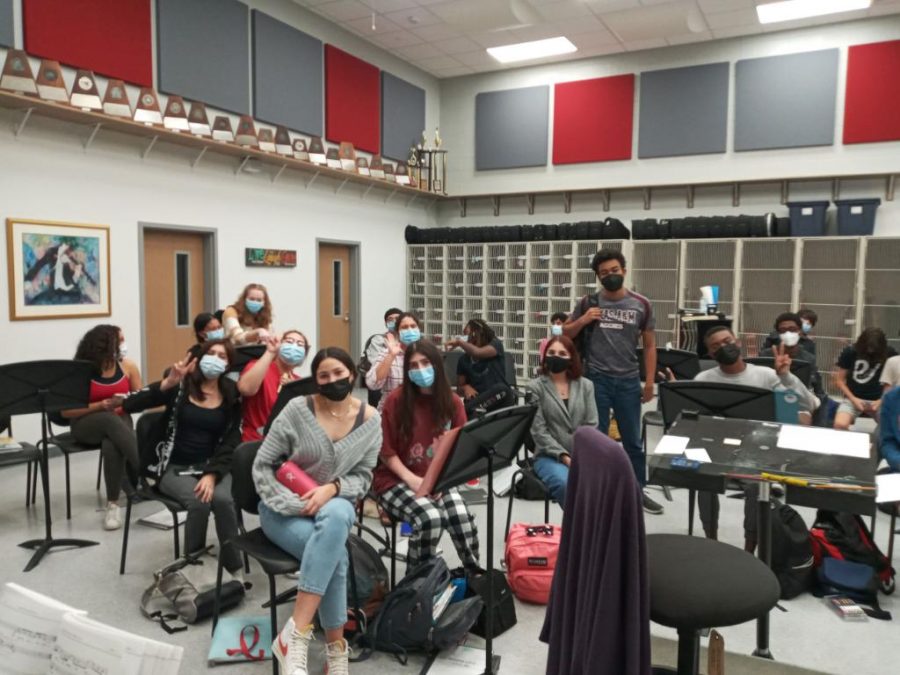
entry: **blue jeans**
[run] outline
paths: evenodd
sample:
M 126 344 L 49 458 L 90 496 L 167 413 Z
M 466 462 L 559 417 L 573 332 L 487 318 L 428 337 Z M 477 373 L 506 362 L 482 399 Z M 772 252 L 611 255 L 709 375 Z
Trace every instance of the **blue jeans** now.
M 554 458 L 542 455 L 536 457 L 534 461 L 534 469 L 535 473 L 549 491 L 553 500 L 562 507 L 564 507 L 566 494 L 567 483 L 569 472 L 569 467 Z
M 882 458 L 886 461 L 893 472 L 900 472 L 900 444 L 893 441 L 885 442 L 882 438 L 880 452 Z
M 259 513 L 262 529 L 271 541 L 300 561 L 298 590 L 321 596 L 318 614 L 323 630 L 329 630 L 343 626 L 347 620 L 347 575 L 349 563 L 346 542 L 356 516 L 353 506 L 347 499 L 333 498 L 326 503 L 314 517 L 286 516 L 279 514 L 260 503 Z
M 639 377 L 617 378 L 591 370 L 587 375 L 593 384 L 599 419 L 598 428 L 603 434 L 608 434 L 610 417 L 609 412 L 612 408 L 615 417 L 624 448 L 632 464 L 638 483 L 643 487 L 646 483 L 646 461 L 642 446 L 640 429 L 641 425 L 641 400 L 642 384 Z

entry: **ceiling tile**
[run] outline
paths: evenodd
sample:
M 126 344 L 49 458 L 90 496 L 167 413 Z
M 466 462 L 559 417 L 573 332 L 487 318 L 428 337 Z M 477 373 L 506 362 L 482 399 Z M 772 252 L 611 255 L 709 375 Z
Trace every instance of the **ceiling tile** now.
M 711 13 L 706 15 L 706 20 L 709 27 L 713 29 L 740 26 L 755 26 L 759 25 L 758 17 L 754 10 L 739 10 L 718 13 Z
M 668 4 L 679 1 L 681 0 L 640 0 L 640 4 L 644 6 L 651 6 L 664 4 Z
M 727 12 L 742 9 L 746 9 L 755 10 L 755 4 L 754 0 L 696 0 L 700 7 L 705 13 Z
M 587 0 L 587 4 L 593 13 L 597 15 L 629 9 L 632 9 L 640 6 L 639 0 Z
M 510 29 L 509 32 L 515 42 L 525 42 L 541 40 L 559 36 L 554 26 L 547 24 L 542 25 L 528 26 Z M 496 46 L 492 43 L 490 46 Z
M 374 23 L 376 30 L 372 31 L 372 17 L 368 16 L 343 22 L 341 25 L 346 28 L 350 28 L 368 39 L 368 38 L 378 34 L 386 33 L 402 29 L 401 27 L 384 17 L 376 15 Z
M 466 52 L 481 50 L 481 45 L 466 37 L 459 37 L 447 40 L 437 41 L 433 43 L 433 47 L 445 54 L 456 54 Z
M 429 58 L 439 54 L 433 45 L 425 43 L 420 43 L 403 47 L 399 47 L 394 50 L 396 54 L 406 59 L 413 60 Z
M 570 36 L 571 41 L 580 49 L 608 46 L 620 46 L 620 42 L 608 32 L 588 33 L 579 34 Z
M 738 26 L 713 29 L 712 32 L 715 39 L 731 38 L 762 33 L 762 28 L 759 24 L 755 26 Z
M 621 44 L 617 42 L 615 44 L 595 45 L 588 45 L 583 48 L 580 45 L 577 53 L 580 58 L 594 57 L 618 53 L 625 51 Z
M 391 20 L 408 29 L 441 23 L 440 19 L 426 8 L 419 7 L 412 8 L 385 14 Z
M 666 38 L 666 42 L 671 46 L 695 43 L 706 41 L 713 39 L 713 34 L 709 31 L 703 31 L 696 33 L 691 33 L 682 35 L 670 36 Z
M 654 38 L 652 39 L 633 41 L 624 43 L 625 50 L 631 52 L 668 46 L 665 40 L 661 38 Z
M 390 51 L 396 48 L 409 46 L 422 43 L 422 39 L 408 31 L 404 31 L 400 30 L 379 35 L 372 37 L 372 41 L 384 48 Z
M 313 7 L 334 1 L 332 0 L 294 0 L 294 2 L 300 5 L 309 7 Z
M 384 14 L 404 9 L 416 7 L 418 3 L 414 0 L 359 0 L 364 4 L 374 11 L 379 14 Z
M 548 21 L 552 21 L 592 15 L 589 5 L 580 0 L 546 0 L 531 3 L 541 16 Z
M 461 65 L 457 67 L 444 69 L 440 68 L 431 70 L 433 74 L 440 78 L 455 77 L 474 73 L 475 71 L 469 67 Z
M 615 40 L 615 38 L 608 30 L 603 22 L 595 16 L 591 14 L 585 16 L 557 21 L 552 22 L 552 26 L 555 28 L 558 35 L 570 36 L 582 33 L 598 32 L 605 32 L 609 34 L 611 40 Z
M 321 5 L 315 7 L 315 11 L 338 21 L 345 21 L 359 18 L 367 16 L 371 16 L 371 10 L 366 6 L 357 0 L 336 0 L 336 1 Z
M 477 51 L 468 53 L 458 54 L 454 56 L 455 59 L 464 64 L 471 67 L 492 66 L 499 66 L 499 63 L 494 59 L 485 51 Z
M 439 55 L 416 60 L 416 65 L 429 70 L 436 68 L 454 68 L 462 66 L 461 62 L 450 56 L 446 55 Z
M 461 35 L 460 31 L 445 24 L 436 24 L 432 25 L 417 27 L 411 29 L 414 34 L 427 41 L 435 41 L 453 38 Z
M 523 41 L 515 36 L 509 31 L 492 31 L 485 33 L 468 35 L 470 38 L 483 47 L 501 46 L 513 44 Z

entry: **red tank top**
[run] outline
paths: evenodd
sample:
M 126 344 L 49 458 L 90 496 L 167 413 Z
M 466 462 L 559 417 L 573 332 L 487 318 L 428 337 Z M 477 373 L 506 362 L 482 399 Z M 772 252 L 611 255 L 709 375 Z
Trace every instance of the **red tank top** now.
M 115 373 L 109 378 L 98 377 L 91 380 L 90 391 L 90 402 L 93 403 L 107 399 L 117 394 L 126 394 L 130 393 L 130 382 L 119 364 L 117 364 Z

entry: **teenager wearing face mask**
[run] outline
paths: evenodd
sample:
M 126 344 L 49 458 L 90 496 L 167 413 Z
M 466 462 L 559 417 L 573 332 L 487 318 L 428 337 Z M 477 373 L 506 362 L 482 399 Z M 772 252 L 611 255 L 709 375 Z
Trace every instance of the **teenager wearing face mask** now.
M 550 336 L 542 338 L 539 344 L 539 358 L 542 363 L 545 352 L 548 344 L 551 339 L 563 335 L 563 326 L 568 319 L 568 315 L 563 312 L 556 312 L 550 318 Z
M 765 346 L 769 348 L 779 345 L 783 345 L 786 353 L 794 361 L 804 361 L 810 364 L 810 380 L 808 388 L 814 393 L 821 403 L 813 417 L 813 423 L 817 426 L 826 426 L 828 414 L 828 396 L 823 384 L 821 375 L 816 364 L 816 358 L 814 354 L 806 350 L 802 335 L 802 319 L 796 313 L 786 312 L 777 316 L 774 325 L 774 331 L 766 340 Z
M 840 390 L 844 397 L 835 416 L 834 429 L 849 429 L 859 415 L 876 417 L 880 406 L 883 387 L 879 380 L 887 360 L 897 354 L 893 347 L 889 346 L 884 332 L 879 328 L 871 327 L 864 330 L 853 345 L 845 347 L 839 355 L 833 377 L 833 384 Z
M 818 321 L 818 316 L 815 311 L 807 308 L 801 308 L 797 313 L 801 320 L 801 337 L 800 342 L 803 349 L 814 356 L 816 355 L 816 344 L 811 335 Z
M 367 339 L 364 349 L 364 358 L 360 363 L 360 370 L 364 381 L 373 364 L 378 361 L 381 354 L 387 350 L 387 339 L 389 334 L 397 338 L 397 322 L 402 312 L 400 308 L 391 307 L 384 314 L 384 321 L 385 331 L 373 334 Z M 377 407 L 383 395 L 382 389 L 370 389 L 366 384 L 368 393 L 368 404 Z
M 74 359 L 90 361 L 95 369 L 90 384 L 89 405 L 84 408 L 61 411 L 61 416 L 70 420 L 71 433 L 78 442 L 90 445 L 100 445 L 107 498 L 103 524 L 105 530 L 114 530 L 122 526 L 118 503 L 122 489 L 132 490 L 136 486 L 138 475 L 138 455 L 131 417 L 119 407 L 123 397 L 141 388 L 141 374 L 136 364 L 126 357 L 127 349 L 123 332 L 117 326 L 102 324 L 91 329 L 81 338 Z
M 388 394 L 402 385 L 403 381 L 403 365 L 404 353 L 408 346 L 422 339 L 421 323 L 417 315 L 411 312 L 401 312 L 396 319 L 396 336 L 392 331 L 385 334 L 385 348 L 377 355 L 365 377 L 365 382 L 368 389 L 381 391 L 382 395 L 378 403 L 378 411 L 382 410 Z
M 582 365 L 580 357 L 571 339 L 565 336 L 557 336 L 549 339 L 541 367 L 541 376 L 526 385 L 537 403 L 537 411 L 531 427 L 531 432 L 535 448 L 534 470 L 559 505 L 564 506 L 572 448 L 573 434 L 579 426 L 597 427 L 598 417 L 592 381 L 582 376 Z
M 266 287 L 262 284 L 252 283 L 245 287 L 235 303 L 227 307 L 223 312 L 222 321 L 227 338 L 236 346 L 242 345 L 263 343 L 270 334 L 273 312 Z
M 474 569 L 478 566 L 479 543 L 474 519 L 457 490 L 452 489 L 435 496 L 415 497 L 416 493 L 430 465 L 434 446 L 446 430 L 466 424 L 466 417 L 462 400 L 452 392 L 445 373 L 441 353 L 432 343 L 422 340 L 408 346 L 404 355 L 404 385 L 387 396 L 382 419 L 383 439 L 380 456 L 381 461 L 374 472 L 373 489 L 385 511 L 394 519 L 411 523 L 412 527 L 407 558 L 407 570 L 435 555 L 443 532 L 448 530 L 463 567 Z
M 266 352 L 257 360 L 252 360 L 245 365 L 236 386 L 243 399 L 243 412 L 242 441 L 262 440 L 263 432 L 282 386 L 299 378 L 297 370 L 303 363 L 308 351 L 308 341 L 305 335 L 298 330 L 291 329 L 285 332 L 281 337 L 269 336 L 266 341 Z
M 197 314 L 193 321 L 193 326 L 196 342 L 188 348 L 187 352 L 191 356 L 199 359 L 201 346 L 205 341 L 220 340 L 225 338 L 225 332 L 220 321 L 214 314 L 207 312 Z
M 515 400 L 505 376 L 506 364 L 503 344 L 485 320 L 478 318 L 469 321 L 464 328 L 463 339 L 450 340 L 446 343 L 447 349 L 460 348 L 464 352 L 457 364 L 457 393 L 463 397 L 467 416 L 471 419 L 481 407 L 489 411 L 513 405 Z
M 701 372 L 695 377 L 694 381 L 733 384 L 772 390 L 790 390 L 799 397 L 801 411 L 798 423 L 811 424 L 813 413 L 819 405 L 819 400 L 797 377 L 790 372 L 791 360 L 783 344 L 772 348 L 775 359 L 775 369 L 747 363 L 742 359 L 740 342 L 729 328 L 716 325 L 705 334 L 704 341 L 710 355 L 718 362 L 718 367 Z M 716 539 L 719 509 L 719 500 L 717 494 L 702 491 L 697 494 L 701 520 L 705 533 L 710 538 Z M 752 486 L 745 502 L 745 549 L 752 552 L 756 545 L 756 500 L 752 498 Z
M 582 297 L 563 328 L 565 334 L 578 344 L 588 377 L 593 383 L 599 419 L 598 430 L 608 435 L 610 423 L 610 409 L 614 413 L 623 446 L 634 468 L 636 478 L 643 489 L 646 484 L 646 462 L 641 435 L 641 406 L 654 398 L 654 378 L 656 359 L 655 317 L 649 299 L 625 287 L 626 260 L 618 250 L 602 249 L 593 257 L 591 266 L 602 288 L 598 293 Z M 663 514 L 663 507 L 643 492 L 643 507 L 646 513 Z M 636 347 L 643 346 L 644 371 L 649 374 L 643 384 L 640 379 Z
M 184 531 L 184 549 L 186 553 L 195 553 L 205 549 L 209 516 L 213 513 L 224 568 L 238 578 L 243 579 L 242 560 L 236 549 L 228 543 L 239 531 L 232 497 L 230 469 L 233 452 L 239 442 L 242 414 L 240 397 L 233 382 L 223 376 L 234 357 L 233 347 L 225 340 L 213 340 L 202 343 L 200 360 L 189 357 L 173 365 L 163 380 L 153 383 L 126 399 L 123 406 L 128 412 L 137 412 L 165 405 L 163 423 L 167 430 L 166 440 L 160 447 L 157 469 L 160 490 L 186 506 L 187 516 Z
M 325 633 L 327 673 L 348 673 L 348 646 L 343 637 L 343 627 L 347 619 L 347 581 L 348 561 L 346 542 L 355 519 L 354 503 L 367 493 L 382 442 L 382 421 L 375 409 L 354 397 L 352 392 L 357 374 L 353 361 L 343 349 L 331 347 L 318 351 L 310 366 L 319 392 L 313 396 L 293 398 L 275 420 L 257 453 L 252 470 L 255 485 L 261 499 L 259 507 L 260 523 L 267 537 L 300 561 L 298 590 L 291 617 L 274 640 L 272 650 L 283 675 L 307 675 L 309 644 L 314 640 L 313 621 L 316 614 Z M 278 481 L 275 473 L 285 460 L 291 460 L 320 485 L 300 497 Z

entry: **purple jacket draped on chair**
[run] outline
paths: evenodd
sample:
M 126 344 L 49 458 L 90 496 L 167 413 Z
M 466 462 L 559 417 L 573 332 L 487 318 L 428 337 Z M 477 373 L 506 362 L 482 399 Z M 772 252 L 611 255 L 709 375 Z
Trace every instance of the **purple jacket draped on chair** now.
M 563 534 L 548 607 L 540 640 L 549 643 L 547 675 L 650 675 L 649 590 L 647 575 L 646 546 L 640 487 L 635 480 L 631 463 L 621 446 L 594 428 L 582 427 L 575 432 L 563 523 Z

